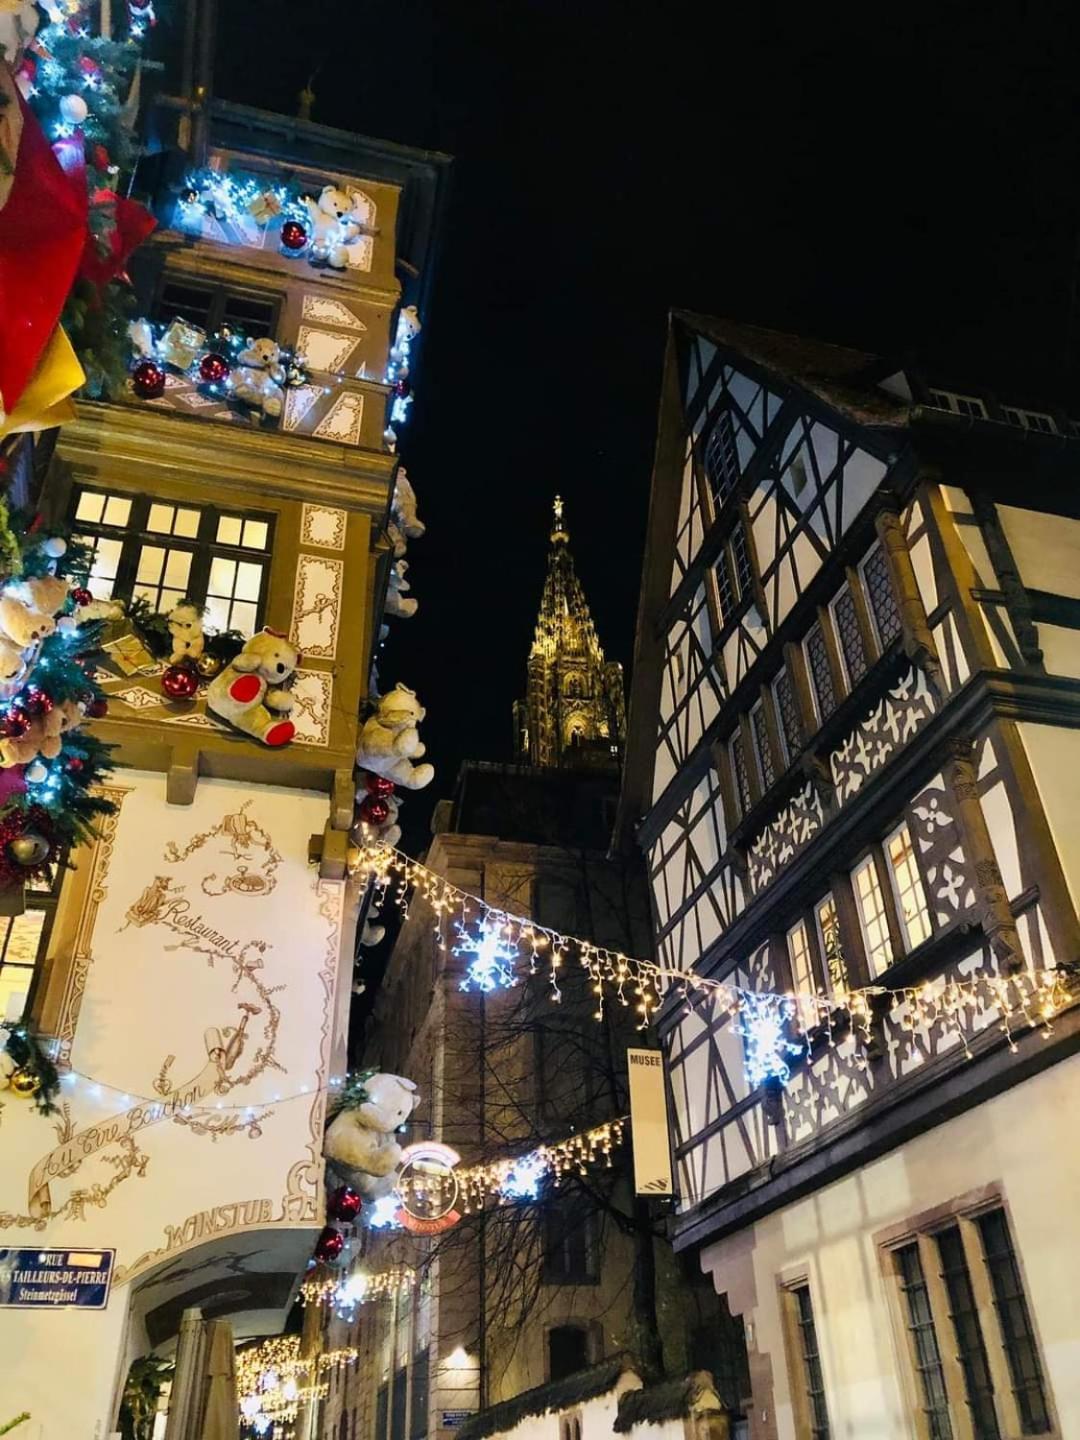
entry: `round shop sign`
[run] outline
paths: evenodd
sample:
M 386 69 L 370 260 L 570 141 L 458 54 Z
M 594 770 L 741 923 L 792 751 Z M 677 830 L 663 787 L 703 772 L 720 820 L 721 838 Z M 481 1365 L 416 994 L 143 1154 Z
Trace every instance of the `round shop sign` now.
M 398 1219 L 403 1226 L 414 1233 L 424 1235 L 438 1234 L 453 1227 L 462 1218 L 456 1207 L 459 1196 L 459 1186 L 455 1169 L 461 1158 L 452 1148 L 436 1142 L 418 1142 L 404 1149 L 396 1187 L 400 1208 Z

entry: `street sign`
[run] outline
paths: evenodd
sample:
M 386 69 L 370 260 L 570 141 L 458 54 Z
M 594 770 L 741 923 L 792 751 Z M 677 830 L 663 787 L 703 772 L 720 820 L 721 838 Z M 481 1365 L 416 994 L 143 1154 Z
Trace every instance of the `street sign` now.
M 0 1308 L 106 1308 L 116 1250 L 33 1249 L 0 1249 Z
M 636 1195 L 671 1196 L 673 1191 L 668 1123 L 662 1053 L 655 1050 L 631 1049 L 627 1051 L 629 1077 L 632 1141 Z
M 454 1409 L 441 1411 L 441 1429 L 454 1429 L 458 1428 L 474 1415 L 475 1411 L 463 1409 Z

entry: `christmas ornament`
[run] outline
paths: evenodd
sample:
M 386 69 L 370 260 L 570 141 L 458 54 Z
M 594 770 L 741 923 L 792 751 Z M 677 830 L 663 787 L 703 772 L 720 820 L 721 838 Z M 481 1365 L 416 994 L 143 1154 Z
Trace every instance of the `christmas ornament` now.
M 325 1263 L 331 1263 L 339 1258 L 344 1247 L 344 1238 L 341 1232 L 333 1226 L 327 1225 L 323 1229 L 318 1238 L 313 1252 L 316 1260 Z
M 87 119 L 89 112 L 89 108 L 85 100 L 80 96 L 72 94 L 62 97 L 59 103 L 59 109 L 62 120 L 71 126 L 81 126 Z
M 93 148 L 91 154 L 92 163 L 95 168 L 102 171 L 107 171 L 111 165 L 111 159 L 104 145 L 100 144 L 96 144 Z
M 370 795 L 387 796 L 393 793 L 395 789 L 395 782 L 387 777 L 368 772 L 365 779 L 365 786 Z
M 282 225 L 280 237 L 282 247 L 288 251 L 295 252 L 303 249 L 307 242 L 308 237 L 306 227 L 298 221 L 289 220 Z
M 37 1094 L 41 1086 L 40 1077 L 34 1072 L 25 1068 L 18 1068 L 12 1074 L 10 1080 L 10 1088 L 18 1097 L 29 1098 Z
M 203 356 L 199 364 L 199 376 L 201 381 L 208 384 L 220 384 L 227 378 L 230 368 L 228 361 L 224 356 L 215 352 L 211 352 Z
M 24 735 L 29 727 L 29 718 L 21 708 L 13 708 L 7 712 L 3 718 L 2 727 L 3 734 L 18 739 Z
M 360 1195 L 348 1185 L 342 1185 L 331 1194 L 328 1201 L 328 1214 L 333 1218 L 342 1222 L 351 1222 L 355 1220 L 362 1207 L 362 1200 Z
M 25 777 L 28 782 L 35 784 L 39 784 L 47 778 L 48 774 L 48 769 L 40 760 L 36 760 L 27 767 L 25 773 Z
M 66 769 L 73 774 L 77 774 L 83 770 L 84 766 L 83 760 L 77 756 L 73 756 L 66 762 Z
M 68 550 L 67 542 L 61 536 L 54 536 L 47 539 L 43 542 L 41 548 L 45 555 L 53 559 L 60 559 Z
M 28 690 L 23 700 L 23 705 L 27 713 L 31 716 L 41 716 L 47 714 L 53 709 L 54 703 L 52 697 L 40 689 L 35 687 Z
M 360 819 L 366 823 L 375 826 L 382 825 L 390 815 L 390 807 L 386 799 L 379 796 L 369 795 L 361 803 L 358 811 Z
M 84 587 L 78 587 L 71 592 L 72 599 L 77 606 L 85 606 L 91 604 L 94 598 L 90 590 Z
M 205 679 L 211 679 L 219 673 L 222 668 L 223 662 L 219 657 L 205 651 L 195 662 L 199 676 Z
M 21 867 L 29 868 L 42 864 L 49 855 L 51 847 L 48 839 L 34 831 L 28 830 L 9 841 L 6 848 L 11 858 Z
M 105 717 L 108 713 L 108 702 L 106 696 L 101 696 L 91 701 L 86 707 L 86 717 L 93 719 L 100 719 Z
M 101 87 L 103 73 L 100 64 L 90 56 L 84 55 L 79 58 L 78 65 L 79 71 L 84 77 L 86 83 L 92 90 Z
M 163 394 L 166 386 L 166 373 L 156 362 L 145 358 L 134 367 L 131 378 L 132 388 L 137 397 L 146 400 L 157 398 Z
M 407 377 L 403 376 L 393 382 L 392 390 L 394 395 L 399 398 L 406 398 L 411 392 L 411 383 Z
M 169 699 L 180 700 L 191 699 L 198 692 L 199 678 L 194 666 L 184 664 L 168 665 L 161 678 L 161 686 L 164 693 Z

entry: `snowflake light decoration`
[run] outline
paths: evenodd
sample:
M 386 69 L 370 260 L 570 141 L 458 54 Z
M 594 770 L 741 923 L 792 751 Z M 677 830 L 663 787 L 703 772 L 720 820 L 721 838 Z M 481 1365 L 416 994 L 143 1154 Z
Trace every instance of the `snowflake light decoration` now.
M 802 1056 L 806 1050 L 805 1040 L 797 1042 L 791 1039 L 791 1025 L 798 1020 L 798 1009 L 794 998 L 777 994 L 741 992 L 739 1009 L 734 1021 L 734 1030 L 744 1038 L 746 1075 L 749 1085 L 754 1089 L 770 1079 L 785 1085 L 790 1078 L 789 1058 Z
M 364 1223 L 374 1228 L 401 1228 L 397 1217 L 400 1206 L 400 1201 L 396 1193 L 390 1193 L 365 1206 L 363 1214 Z
M 489 913 L 481 924 L 479 934 L 472 935 L 462 929 L 464 938 L 452 953 L 456 955 L 472 954 L 474 958 L 469 963 L 467 973 L 458 984 L 462 992 L 476 989 L 486 994 L 498 988 L 510 988 L 518 982 L 512 966 L 518 957 L 518 947 L 507 938 L 507 927 L 502 919 Z
M 532 1151 L 518 1158 L 511 1163 L 499 1185 L 499 1193 L 505 1200 L 535 1200 L 538 1196 L 541 1183 L 550 1166 L 542 1151 Z

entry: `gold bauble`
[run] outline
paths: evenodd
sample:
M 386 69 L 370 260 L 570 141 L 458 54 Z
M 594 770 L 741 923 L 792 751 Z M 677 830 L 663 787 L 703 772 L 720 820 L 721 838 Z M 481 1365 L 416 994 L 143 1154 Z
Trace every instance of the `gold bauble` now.
M 25 1068 L 19 1068 L 14 1071 L 10 1078 L 10 1088 L 17 1095 L 24 1098 L 34 1097 L 41 1087 L 40 1077 L 34 1072 Z
M 44 861 L 49 856 L 50 848 L 49 841 L 34 831 L 28 831 L 9 842 L 8 850 L 15 862 L 24 867 L 31 867 Z
M 195 663 L 198 674 L 206 680 L 214 677 L 222 670 L 222 661 L 216 656 L 209 653 L 205 653 L 198 657 Z

